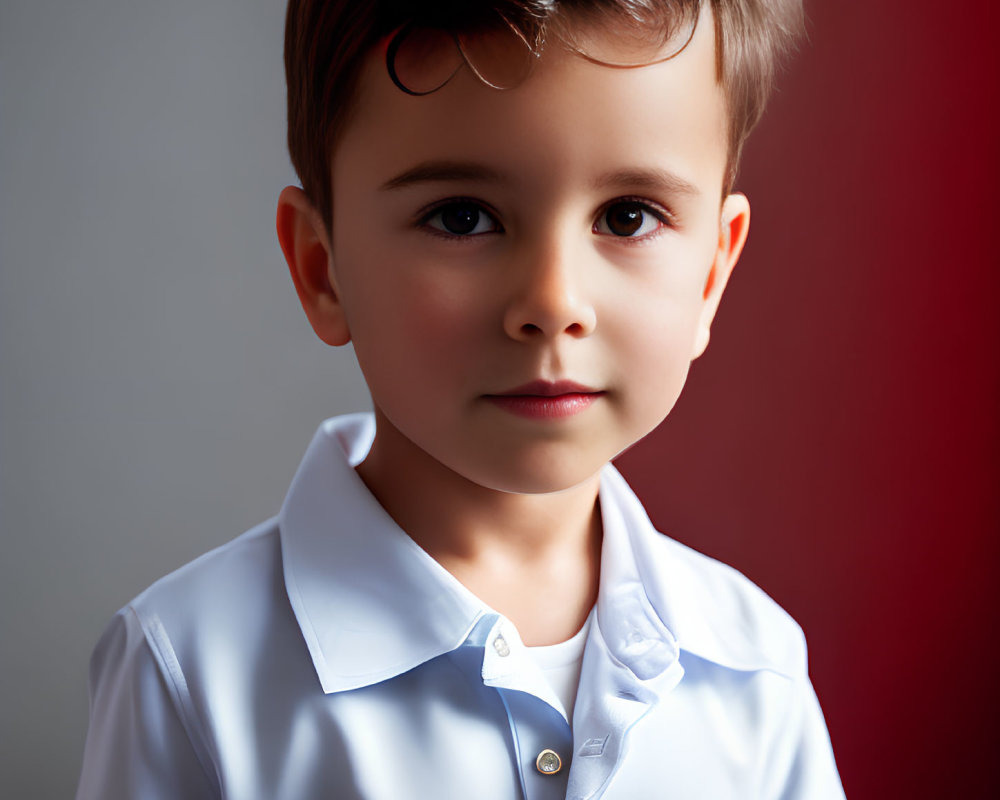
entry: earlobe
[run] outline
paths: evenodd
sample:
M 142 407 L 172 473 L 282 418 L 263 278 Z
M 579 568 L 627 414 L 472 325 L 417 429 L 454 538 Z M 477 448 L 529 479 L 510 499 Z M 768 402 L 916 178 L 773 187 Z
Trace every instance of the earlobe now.
M 299 299 L 309 321 L 319 338 L 329 345 L 338 346 L 348 343 L 351 338 L 338 291 L 332 273 L 331 245 L 326 227 L 320 215 L 300 188 L 288 185 L 280 194 L 276 214 L 277 235 Z
M 741 193 L 734 193 L 726 197 L 721 210 L 718 242 L 712 265 L 703 290 L 703 301 L 692 359 L 701 355 L 707 347 L 710 339 L 710 329 L 726 286 L 743 249 L 749 231 L 750 207 L 747 198 Z

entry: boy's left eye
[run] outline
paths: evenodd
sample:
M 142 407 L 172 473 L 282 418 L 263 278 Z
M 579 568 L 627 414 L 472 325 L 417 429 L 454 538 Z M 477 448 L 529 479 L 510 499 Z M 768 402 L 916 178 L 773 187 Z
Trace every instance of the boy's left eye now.
M 639 238 L 655 232 L 669 223 L 665 214 L 642 202 L 628 200 L 613 203 L 604 209 L 594 226 L 594 232 L 624 238 Z

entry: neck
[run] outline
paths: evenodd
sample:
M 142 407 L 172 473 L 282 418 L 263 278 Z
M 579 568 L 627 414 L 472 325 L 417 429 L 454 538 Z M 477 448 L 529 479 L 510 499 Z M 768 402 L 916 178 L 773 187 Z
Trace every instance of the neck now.
M 356 471 L 391 517 L 411 538 L 489 606 L 513 621 L 526 645 L 553 644 L 571 637 L 582 625 L 596 599 L 600 566 L 601 522 L 598 501 L 599 475 L 564 491 L 539 494 L 517 494 L 484 487 L 451 470 L 408 441 L 402 444 L 377 436 L 369 455 Z

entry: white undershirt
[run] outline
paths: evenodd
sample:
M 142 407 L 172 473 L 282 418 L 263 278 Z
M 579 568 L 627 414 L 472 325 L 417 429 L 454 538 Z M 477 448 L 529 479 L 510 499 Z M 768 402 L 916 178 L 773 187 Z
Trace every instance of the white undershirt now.
M 553 645 L 526 647 L 528 654 L 540 668 L 563 706 L 567 721 L 572 722 L 574 708 L 580 677 L 585 644 L 593 615 L 592 611 L 581 628 L 571 639 Z

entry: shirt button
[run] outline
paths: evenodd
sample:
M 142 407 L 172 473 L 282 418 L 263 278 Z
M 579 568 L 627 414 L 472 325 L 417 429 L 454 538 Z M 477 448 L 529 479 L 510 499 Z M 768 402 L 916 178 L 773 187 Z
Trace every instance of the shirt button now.
M 507 657 L 511 652 L 508 644 L 502 635 L 499 633 L 493 641 L 493 647 L 500 657 Z
M 539 753 L 536 759 L 536 767 L 539 772 L 545 775 L 553 775 L 559 772 L 562 767 L 562 762 L 560 757 L 557 753 L 550 749 L 545 749 Z

